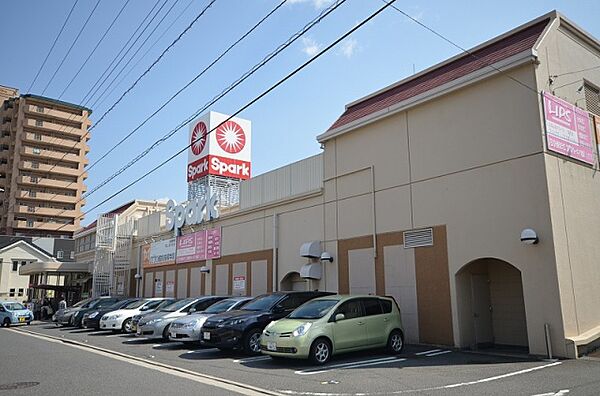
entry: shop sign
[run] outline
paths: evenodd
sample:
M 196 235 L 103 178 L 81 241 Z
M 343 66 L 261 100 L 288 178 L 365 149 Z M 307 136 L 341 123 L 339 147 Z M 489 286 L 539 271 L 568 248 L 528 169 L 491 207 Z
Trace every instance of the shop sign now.
M 246 277 L 244 276 L 235 276 L 234 275 L 232 287 L 233 285 L 233 290 L 238 290 L 236 291 L 245 290 L 246 288 Z
M 574 159 L 593 165 L 595 163 L 592 136 L 589 113 L 565 101 L 544 91 L 543 96 L 545 125 L 548 150 L 550 150 Z
M 186 225 L 196 225 L 219 218 L 219 211 L 217 207 L 218 199 L 216 194 L 214 194 L 206 199 L 196 198 L 181 204 L 177 205 L 176 201 L 171 199 L 167 202 L 166 211 L 166 226 L 169 231 L 174 230 L 175 236 L 179 235 L 181 228 Z
M 207 175 L 215 175 L 244 180 L 250 178 L 251 172 L 251 125 L 250 121 L 235 117 L 231 117 L 227 115 L 211 111 L 191 122 L 189 130 L 189 136 L 190 146 L 188 150 L 187 174 L 187 181 L 191 182 Z
M 154 242 L 148 245 L 142 246 L 142 263 L 144 268 L 162 265 L 170 265 L 175 264 L 176 252 L 176 238 L 172 238 L 166 240 Z
M 598 148 L 598 153 L 600 157 L 600 116 L 596 115 L 593 116 L 595 130 L 596 136 L 596 140 Z
M 177 240 L 177 246 L 176 261 L 178 264 L 191 262 L 202 261 L 209 259 L 216 259 L 221 257 L 221 229 L 216 227 L 215 229 L 198 231 L 194 233 L 178 237 Z

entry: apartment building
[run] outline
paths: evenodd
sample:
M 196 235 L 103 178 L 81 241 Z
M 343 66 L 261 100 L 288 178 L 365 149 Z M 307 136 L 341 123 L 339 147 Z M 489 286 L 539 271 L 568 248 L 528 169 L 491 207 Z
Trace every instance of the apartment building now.
M 80 225 L 82 208 L 86 204 L 81 195 L 87 190 L 84 182 L 87 177 L 85 168 L 89 161 L 87 160 L 91 110 L 80 106 L 32 94 L 19 95 L 18 90 L 0 86 L 0 100 L 4 99 L 0 109 L 0 234 L 27 236 L 62 237 L 71 238 Z

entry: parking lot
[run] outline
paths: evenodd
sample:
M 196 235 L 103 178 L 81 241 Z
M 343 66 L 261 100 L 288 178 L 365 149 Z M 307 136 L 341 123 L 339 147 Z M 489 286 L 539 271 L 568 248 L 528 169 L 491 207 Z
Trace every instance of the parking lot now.
M 590 359 L 551 362 L 517 357 L 483 355 L 427 346 L 407 345 L 403 353 L 397 356 L 389 356 L 381 350 L 337 356 L 324 366 L 316 367 L 304 361 L 274 360 L 267 356 L 248 357 L 234 352 L 229 353 L 214 349 L 187 346 L 181 343 L 149 341 L 133 335 L 59 327 L 53 324 L 37 322 L 30 326 L 14 327 L 6 331 L 23 333 L 50 342 L 61 341 L 76 348 L 115 356 L 122 361 L 158 365 L 162 367 L 210 377 L 225 383 L 230 382 L 257 389 L 264 394 L 311 395 L 331 396 L 342 395 L 380 395 L 412 393 L 432 395 L 439 394 L 487 394 L 492 395 L 521 394 L 526 395 L 597 394 L 600 390 L 600 360 Z M 28 354 L 30 359 L 35 359 L 34 354 Z M 182 380 L 173 377 L 173 383 Z

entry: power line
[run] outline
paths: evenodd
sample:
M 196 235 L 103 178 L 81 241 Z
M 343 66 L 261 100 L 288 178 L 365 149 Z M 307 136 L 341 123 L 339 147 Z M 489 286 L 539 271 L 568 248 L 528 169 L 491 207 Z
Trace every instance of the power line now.
M 109 26 L 88 56 L 87 57 L 76 73 L 67 85 L 63 90 L 58 97 L 60 99 L 67 90 L 78 76 L 82 70 L 88 62 L 99 46 L 110 31 L 130 1 L 131 0 L 127 0 L 114 18 Z
M 98 159 L 87 168 L 88 171 L 101 161 L 130 137 L 170 103 L 180 94 L 202 76 L 243 40 L 249 35 L 282 6 L 284 5 L 287 0 L 283 0 L 251 28 L 233 43 L 191 80 L 176 92 L 165 102 L 160 106 L 151 114 L 147 117 L 135 128 L 128 134 L 120 140 L 117 144 L 113 146 Z
M 567 72 L 559 74 L 552 75 L 551 77 L 558 77 L 568 75 L 575 74 L 592 70 L 599 69 L 600 67 L 600 65 L 596 66 L 584 69 L 577 70 L 575 71 Z
M 37 80 L 38 77 L 46 63 L 56 44 L 68 22 L 79 0 L 75 0 L 75 1 L 68 14 L 58 34 L 55 38 L 53 43 L 50 48 L 45 58 L 37 72 L 32 82 L 27 90 L 28 94 L 31 90 L 31 89 Z
M 189 7 L 193 4 L 195 0 L 190 0 L 186 6 L 170 24 L 152 44 L 137 61 L 121 79 L 117 83 L 102 100 L 98 102 L 98 106 L 100 106 L 105 102 L 107 98 L 111 96 L 118 86 L 120 86 L 124 79 L 127 78 L 146 56 L 158 43 L 165 35 L 176 22 L 182 17 Z
M 91 190 L 87 192 L 84 198 L 86 198 L 118 176 L 144 157 L 159 145 L 170 138 L 178 131 L 199 115 L 205 111 L 251 76 L 276 56 L 292 44 L 320 22 L 332 12 L 347 1 L 345 0 L 338 0 L 327 8 L 322 11 L 321 13 L 274 50 L 265 56 L 262 60 L 247 71 L 240 77 L 231 84 L 172 130 L 156 141 L 135 157 L 127 164 Z M 112 149 L 121 144 L 135 132 L 133 130 L 119 142 Z M 97 160 L 93 165 L 98 164 Z
M 366 24 L 395 2 L 397 0 L 391 0 L 383 6 L 361 22 L 356 24 L 348 31 L 318 53 L 271 86 L 216 126 L 207 132 L 205 136 L 213 132 L 221 126 L 245 110 L 250 107 L 312 63 L 326 53 L 357 30 Z M 144 179 L 174 159 L 181 154 L 187 151 L 197 141 L 192 141 L 184 147 L 156 166 L 131 182 L 105 199 L 80 216 L 82 217 L 94 210 Z
M 175 0 L 174 2 L 167 11 L 161 18 L 149 34 L 144 40 L 138 47 L 125 64 L 117 73 L 110 82 L 104 89 L 91 105 L 90 107 L 95 107 L 99 101 L 105 94 L 108 90 L 119 77 L 144 46 L 146 43 L 152 36 L 158 28 L 163 22 L 173 9 L 179 0 Z M 213 2 L 217 0 L 212 0 Z
M 100 3 L 100 0 L 98 0 L 89 15 L 84 24 L 78 33 L 59 65 L 42 91 L 42 95 L 43 95 L 62 66 L 77 42 L 85 28 L 91 19 L 93 15 Z
M 90 131 L 96 127 L 122 100 L 137 84 L 140 80 L 148 74 L 152 69 L 176 43 L 180 40 L 206 12 L 217 0 L 211 0 L 201 11 L 180 34 L 173 40 L 141 75 L 133 82 L 129 88 L 124 91 L 118 99 L 114 102 L 112 106 L 108 108 L 90 129 Z
M 483 60 L 483 59 L 472 52 L 466 49 L 458 44 L 432 28 L 426 25 L 422 22 L 415 18 L 394 5 L 391 5 L 391 7 L 409 19 L 435 35 L 465 53 L 477 60 L 483 63 L 487 66 L 491 68 L 517 83 L 527 89 L 533 92 L 537 95 L 540 93 L 534 88 L 508 74 L 507 72 L 496 67 L 492 64 Z M 392 4 L 387 0 L 380 0 L 387 4 Z

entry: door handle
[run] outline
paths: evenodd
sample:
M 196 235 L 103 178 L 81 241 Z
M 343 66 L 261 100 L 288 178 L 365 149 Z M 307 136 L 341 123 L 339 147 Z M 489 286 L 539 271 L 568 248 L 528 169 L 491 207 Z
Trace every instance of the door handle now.
M 364 325 L 364 322 L 359 322 L 356 324 L 360 325 Z
M 389 318 L 384 318 L 383 320 L 384 322 L 388 322 L 389 320 Z

